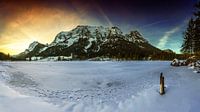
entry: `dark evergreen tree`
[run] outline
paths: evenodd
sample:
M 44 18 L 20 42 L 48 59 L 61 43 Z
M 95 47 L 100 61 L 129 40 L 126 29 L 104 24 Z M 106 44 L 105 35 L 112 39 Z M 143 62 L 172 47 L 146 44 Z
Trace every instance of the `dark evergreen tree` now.
M 199 2 L 195 5 L 196 11 L 194 14 L 194 18 L 192 19 L 190 19 L 187 30 L 184 33 L 184 42 L 183 42 L 181 51 L 184 53 L 191 53 L 191 54 L 200 52 L 200 2 Z
M 182 46 L 181 52 L 186 53 L 190 53 L 191 55 L 194 51 L 194 46 L 195 48 L 194 44 L 195 30 L 195 26 L 193 18 L 192 20 L 191 18 L 188 24 L 188 27 L 184 33 L 184 38 Z
M 58 57 L 58 61 L 61 61 L 61 57 L 59 55 Z
M 10 54 L 8 53 L 7 57 L 10 61 L 11 58 Z
M 194 40 L 193 38 L 194 44 L 193 42 L 194 48 L 194 53 L 196 53 L 200 52 L 200 2 L 199 2 L 195 5 L 196 9 L 196 12 L 194 14 L 195 18 L 194 22 L 195 26 L 194 24 L 195 29 L 194 34 Z

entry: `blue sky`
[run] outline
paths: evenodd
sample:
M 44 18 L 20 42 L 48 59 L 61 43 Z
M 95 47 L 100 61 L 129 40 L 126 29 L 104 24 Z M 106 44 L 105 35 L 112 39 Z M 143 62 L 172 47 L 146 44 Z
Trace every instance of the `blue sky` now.
M 132 30 L 139 30 L 144 36 L 151 43 L 155 46 L 161 49 L 171 49 L 178 53 L 180 53 L 180 49 L 183 39 L 183 33 L 186 29 L 188 20 L 193 16 L 193 12 L 195 11 L 194 4 L 197 3 L 197 0 L 165 0 L 167 1 L 159 0 L 131 0 L 133 1 L 128 1 L 124 3 L 120 2 L 114 3 L 115 7 L 114 8 L 107 6 L 103 6 L 105 10 L 106 15 L 108 15 L 113 24 L 118 26 L 123 29 L 124 33 L 125 32 Z M 116 9 L 117 6 L 120 6 L 120 8 Z M 112 2 L 108 3 L 112 5 Z
M 161 49 L 171 49 L 180 54 L 180 49 L 183 39 L 183 33 L 187 26 L 187 22 L 192 16 L 195 10 L 194 5 L 198 0 L 16 0 L 1 0 L 0 3 L 0 50 L 7 53 L 16 54 L 25 50 L 32 41 L 38 41 L 42 43 L 50 43 L 55 37 L 55 35 L 61 31 L 65 31 L 70 30 L 74 28 L 79 24 L 84 25 L 93 25 L 114 26 L 118 26 L 124 33 L 128 33 L 133 30 L 137 30 L 152 44 L 157 47 Z

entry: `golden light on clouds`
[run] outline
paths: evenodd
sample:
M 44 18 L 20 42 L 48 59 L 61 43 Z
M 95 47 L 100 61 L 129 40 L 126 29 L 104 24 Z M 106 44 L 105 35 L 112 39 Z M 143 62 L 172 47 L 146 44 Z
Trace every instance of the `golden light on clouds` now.
M 5 52 L 3 53 L 17 54 L 24 51 L 29 45 L 31 42 L 36 41 L 40 42 L 44 44 L 47 43 L 51 43 L 57 34 L 62 31 L 67 31 L 72 29 L 81 24 L 98 24 L 98 23 L 95 19 L 89 18 L 81 18 L 79 14 L 74 12 L 65 10 L 50 8 L 36 7 L 38 8 L 32 8 L 26 11 L 21 12 L 7 21 L 7 22 L 4 29 L 3 30 L 0 35 L 0 51 Z

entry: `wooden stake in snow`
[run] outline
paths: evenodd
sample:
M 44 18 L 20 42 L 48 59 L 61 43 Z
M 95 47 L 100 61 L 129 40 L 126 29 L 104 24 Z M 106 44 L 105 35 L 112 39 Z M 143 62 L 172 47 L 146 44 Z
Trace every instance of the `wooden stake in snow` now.
M 160 95 L 161 95 L 165 94 L 164 85 L 164 77 L 162 72 L 160 75 Z

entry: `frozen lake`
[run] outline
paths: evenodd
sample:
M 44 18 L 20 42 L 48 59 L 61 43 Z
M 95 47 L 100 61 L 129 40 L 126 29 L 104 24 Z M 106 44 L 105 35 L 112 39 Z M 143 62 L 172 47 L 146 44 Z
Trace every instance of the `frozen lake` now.
M 176 112 L 188 112 L 190 111 L 195 112 L 200 102 L 200 95 L 197 93 L 200 92 L 200 75 L 194 73 L 186 67 L 180 67 L 178 68 L 170 66 L 170 62 L 156 61 L 140 61 L 118 62 L 111 62 L 103 61 L 105 62 L 91 61 L 73 61 L 69 62 L 0 62 L 0 84 L 3 84 L 0 88 L 0 100 L 2 99 L 2 104 L 0 104 L 0 109 L 4 112 L 13 112 L 12 108 L 17 112 L 35 111 L 48 112 L 93 112 L 97 111 L 102 112 L 130 112 L 134 111 L 138 112 L 170 112 L 176 109 Z M 163 72 L 166 80 L 166 95 L 162 96 L 159 95 L 159 77 L 161 72 Z M 2 106 L 14 102 L 21 102 L 16 106 L 6 107 Z M 23 101 L 32 103 L 37 101 L 37 105 L 30 105 L 23 102 Z M 27 105 L 24 110 L 24 111 L 19 109 L 22 105 Z M 17 100 L 9 98 L 14 95 Z M 11 95 L 4 95 L 11 92 L 15 92 Z M 36 110 L 31 110 L 32 107 Z

